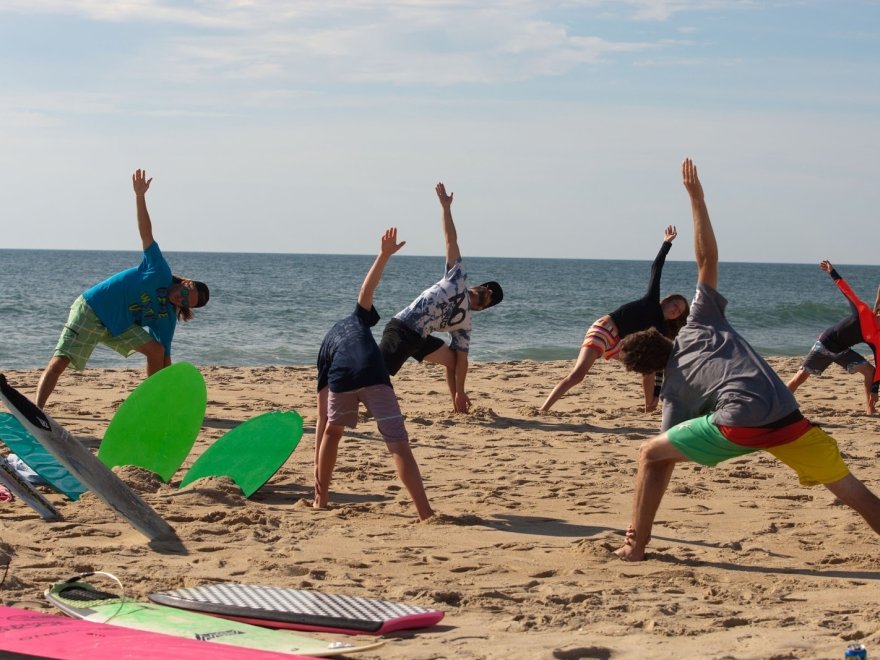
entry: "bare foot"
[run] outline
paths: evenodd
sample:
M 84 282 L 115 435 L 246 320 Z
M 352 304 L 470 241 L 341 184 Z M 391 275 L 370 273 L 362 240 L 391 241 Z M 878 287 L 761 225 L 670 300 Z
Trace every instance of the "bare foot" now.
M 619 557 L 619 558 L 625 561 L 641 561 L 645 559 L 644 549 L 638 550 L 632 545 L 626 543 L 613 553 Z
M 613 553 L 621 559 L 627 561 L 641 561 L 645 559 L 645 547 L 650 540 L 650 536 L 641 544 L 637 539 L 637 534 L 632 525 L 629 525 L 626 531 L 624 545 Z

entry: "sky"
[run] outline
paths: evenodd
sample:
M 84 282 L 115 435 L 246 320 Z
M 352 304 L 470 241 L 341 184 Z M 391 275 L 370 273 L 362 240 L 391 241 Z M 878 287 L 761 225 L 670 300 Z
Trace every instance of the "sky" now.
M 444 245 L 434 184 L 442 180 L 454 194 L 453 211 L 462 255 L 500 257 L 652 259 L 668 223 L 680 229 L 670 260 L 692 259 L 690 207 L 679 174 L 683 157 L 695 159 L 724 261 L 874 264 L 880 196 L 880 0 L 436 0 L 189 0 L 3 0 L 0 9 L 0 248 L 139 250 L 130 173 L 141 167 L 154 179 L 147 198 L 157 240 L 164 251 L 373 254 L 385 227 L 397 226 L 407 255 L 443 255 Z

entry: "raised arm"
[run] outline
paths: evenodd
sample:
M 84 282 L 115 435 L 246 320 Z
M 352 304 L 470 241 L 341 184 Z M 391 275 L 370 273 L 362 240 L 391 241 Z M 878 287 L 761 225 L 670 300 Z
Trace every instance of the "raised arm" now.
M 373 264 L 364 279 L 359 292 L 358 303 L 363 309 L 370 310 L 373 306 L 373 295 L 381 279 L 385 266 L 392 255 L 398 251 L 405 245 L 405 241 L 397 243 L 397 228 L 393 227 L 387 229 L 382 236 L 380 244 L 380 250 Z
M 873 311 L 867 304 L 858 297 L 849 285 L 834 268 L 830 261 L 824 259 L 820 264 L 820 269 L 829 274 L 838 288 L 857 311 L 863 341 L 868 344 L 874 354 L 875 368 L 871 390 L 875 395 L 880 389 L 880 362 L 878 362 L 878 348 L 880 348 L 880 329 Z
M 880 286 L 878 286 L 878 288 L 873 309 L 874 314 L 877 314 L 880 310 Z
M 675 226 L 669 225 L 664 232 L 664 240 L 659 251 L 652 264 L 648 287 L 647 296 L 659 300 L 660 296 L 660 284 L 662 272 L 666 258 L 672 246 L 672 241 L 676 238 L 677 232 Z
M 717 244 L 705 201 L 703 189 L 698 177 L 697 169 L 691 159 L 684 159 L 682 166 L 683 183 L 690 197 L 694 230 L 694 249 L 698 272 L 698 281 L 717 289 L 718 261 L 718 255 Z
M 152 178 L 146 179 L 146 171 L 138 169 L 132 176 L 133 187 L 136 197 L 137 217 L 138 227 L 142 243 L 142 248 L 145 250 L 151 246 L 154 241 L 151 220 L 146 206 L 145 195 L 151 184 Z
M 442 216 L 446 255 L 446 260 L 447 268 L 460 258 L 460 250 L 458 245 L 457 232 L 452 218 L 451 207 L 453 201 L 454 193 L 447 194 L 444 184 L 441 182 L 436 185 L 435 189 L 442 208 Z
M 820 264 L 820 269 L 829 274 L 832 279 L 838 288 L 844 295 L 861 317 L 868 309 L 867 304 L 858 297 L 847 282 L 842 278 L 833 266 L 829 260 L 823 260 Z M 864 326 L 864 322 L 860 325 Z

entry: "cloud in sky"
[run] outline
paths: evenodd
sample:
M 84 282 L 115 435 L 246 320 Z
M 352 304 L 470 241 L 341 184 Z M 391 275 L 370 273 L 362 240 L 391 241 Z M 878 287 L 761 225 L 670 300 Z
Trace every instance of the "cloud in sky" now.
M 180 249 L 363 252 L 363 244 L 387 218 L 412 222 L 407 237 L 412 254 L 437 252 L 432 192 L 436 179 L 447 179 L 470 226 L 462 238 L 488 255 L 640 258 L 654 249 L 657 218 L 664 227 L 680 210 L 679 159 L 692 154 L 720 186 L 714 197 L 719 217 L 735 217 L 741 230 L 728 237 L 733 259 L 812 261 L 810 251 L 833 213 L 846 209 L 835 222 L 842 251 L 858 262 L 874 258 L 859 229 L 864 210 L 878 207 L 873 155 L 880 146 L 878 74 L 877 3 L 763 2 L 744 0 L 574 0 L 227 2 L 6 0 L 0 11 L 0 129 L 9 158 L 0 161 L 0 194 L 5 204 L 3 224 L 24 217 L 29 222 L 3 234 L 18 246 L 127 248 L 132 227 L 117 220 L 127 201 L 126 183 L 133 167 L 145 167 L 156 175 L 154 206 L 159 218 L 187 218 L 162 247 Z M 626 229 L 626 241 L 604 235 L 608 222 Z M 776 221 L 805 231 L 766 231 Z M 71 211 L 76 214 L 78 232 L 65 229 Z
M 298 82 L 415 84 L 429 86 L 469 83 L 496 84 L 562 74 L 581 64 L 594 64 L 613 54 L 642 52 L 658 45 L 643 40 L 607 39 L 590 31 L 590 25 L 576 26 L 569 19 L 582 7 L 614 7 L 614 3 L 526 2 L 506 1 L 486 2 L 200 2 L 188 3 L 37 0 L 4 4 L 7 13 L 65 15 L 79 20 L 141 27 L 142 44 L 135 38 L 131 48 L 141 48 L 143 57 L 156 57 L 170 69 L 165 72 L 183 80 L 198 80 L 208 75 L 222 78 Z M 669 14 L 686 8 L 679 2 L 672 8 L 651 3 L 625 3 L 632 6 L 633 16 Z

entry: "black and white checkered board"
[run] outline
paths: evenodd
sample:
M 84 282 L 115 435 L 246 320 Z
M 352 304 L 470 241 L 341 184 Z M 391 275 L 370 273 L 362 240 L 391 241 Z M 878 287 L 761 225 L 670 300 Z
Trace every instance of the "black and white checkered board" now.
M 387 631 L 404 627 L 422 627 L 432 625 L 443 617 L 443 612 L 402 603 L 304 590 L 232 583 L 223 583 L 150 594 L 149 599 L 159 604 L 231 617 L 238 617 L 322 628 L 333 628 L 367 632 Z

